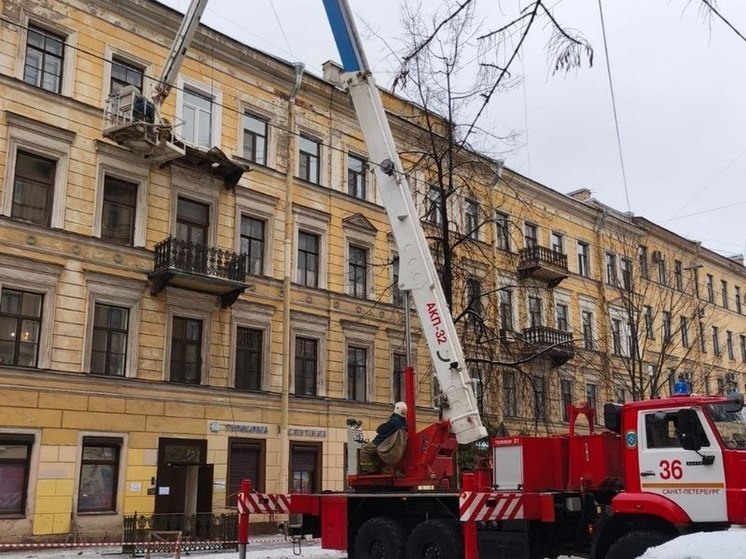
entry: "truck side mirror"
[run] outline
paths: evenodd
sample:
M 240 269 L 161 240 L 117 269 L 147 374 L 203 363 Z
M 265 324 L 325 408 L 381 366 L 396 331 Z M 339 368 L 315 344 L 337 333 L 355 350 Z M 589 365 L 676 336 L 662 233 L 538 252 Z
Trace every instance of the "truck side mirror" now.
M 698 415 L 695 409 L 688 408 L 678 410 L 676 418 L 677 424 L 677 433 L 679 441 L 683 449 L 693 451 L 698 451 L 702 448 L 703 444 L 701 437 L 701 427 Z

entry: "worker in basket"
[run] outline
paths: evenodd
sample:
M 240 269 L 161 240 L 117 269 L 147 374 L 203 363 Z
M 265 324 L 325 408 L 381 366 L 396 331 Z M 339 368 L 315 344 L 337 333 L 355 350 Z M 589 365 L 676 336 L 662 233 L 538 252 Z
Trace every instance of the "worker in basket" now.
M 394 412 L 386 422 L 378 426 L 376 437 L 371 441 L 364 444 L 360 449 L 359 470 L 360 474 L 375 474 L 380 472 L 382 461 L 391 467 L 400 461 L 406 448 L 407 436 L 407 425 L 406 421 L 407 405 L 403 402 L 397 402 L 394 406 Z

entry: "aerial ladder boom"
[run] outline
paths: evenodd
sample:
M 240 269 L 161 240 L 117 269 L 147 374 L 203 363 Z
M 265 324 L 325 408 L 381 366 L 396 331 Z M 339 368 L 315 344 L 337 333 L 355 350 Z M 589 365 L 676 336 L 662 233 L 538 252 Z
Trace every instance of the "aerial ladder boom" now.
M 375 164 L 377 184 L 390 221 L 399 256 L 399 287 L 411 293 L 431 355 L 440 389 L 445 397 L 443 415 L 450 423 L 452 432 L 460 444 L 466 444 L 486 437 L 487 433 L 479 415 L 471 379 L 468 373 L 460 343 L 410 191 L 383 106 L 381 96 L 369 67 L 347 0 L 324 0 L 324 4 L 343 64 L 344 73 L 342 77 L 352 100 L 370 157 Z

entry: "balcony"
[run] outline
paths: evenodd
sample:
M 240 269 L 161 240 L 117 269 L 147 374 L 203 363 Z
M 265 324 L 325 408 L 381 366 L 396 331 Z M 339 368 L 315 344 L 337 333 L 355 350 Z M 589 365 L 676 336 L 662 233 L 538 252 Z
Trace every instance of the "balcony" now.
M 156 295 L 170 285 L 181 287 L 192 290 L 214 294 L 221 297 L 222 308 L 230 307 L 247 287 L 245 280 L 246 257 L 225 249 L 182 241 L 173 237 L 169 237 L 155 246 L 154 270 L 149 276 L 152 282 L 151 294 Z
M 575 357 L 575 351 L 572 333 L 563 331 L 548 327 L 540 326 L 534 326 L 522 330 L 522 337 L 524 344 L 524 352 L 528 354 L 535 354 L 543 351 L 542 355 L 550 358 L 555 366 L 560 366 Z
M 537 245 L 519 250 L 518 274 L 521 279 L 533 278 L 547 283 L 550 288 L 554 287 L 569 276 L 568 267 L 567 255 L 539 245 Z

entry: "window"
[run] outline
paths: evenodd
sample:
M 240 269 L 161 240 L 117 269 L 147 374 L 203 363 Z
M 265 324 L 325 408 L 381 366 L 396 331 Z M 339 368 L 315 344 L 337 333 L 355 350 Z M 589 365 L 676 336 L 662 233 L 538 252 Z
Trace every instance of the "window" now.
M 300 395 L 315 396 L 317 392 L 318 364 L 318 340 L 310 338 L 296 337 L 295 342 L 295 394 Z
M 425 212 L 425 220 L 434 225 L 442 225 L 443 219 L 441 208 L 442 201 L 439 189 L 432 185 L 427 192 Z
M 514 331 L 513 316 L 513 294 L 512 290 L 506 289 L 500 290 L 500 318 L 501 330 L 506 331 Z
M 627 400 L 627 390 L 622 386 L 616 386 L 615 389 L 615 401 L 618 403 L 625 403 Z
M 291 468 L 290 477 L 290 491 L 296 493 L 316 493 L 321 491 L 321 446 L 307 443 L 303 444 L 297 443 L 291 443 L 290 454 L 290 464 Z
M 407 364 L 407 354 L 395 352 L 393 356 L 393 402 L 405 401 L 405 371 Z
M 305 136 L 299 137 L 299 174 L 300 178 L 309 182 L 316 184 L 320 184 L 320 143 Z
M 655 332 L 653 311 L 651 306 L 646 305 L 644 308 L 644 318 L 646 334 L 647 339 L 651 340 L 655 340 Z
M 90 372 L 96 374 L 118 376 L 125 376 L 126 372 L 129 313 L 129 309 L 101 303 L 95 303 Z
M 690 348 L 689 333 L 689 329 L 688 318 L 684 316 L 680 316 L 680 329 L 682 344 L 683 348 Z
M 681 447 L 677 433 L 677 421 L 676 414 L 672 413 L 664 414 L 662 418 L 658 413 L 645 414 L 646 448 L 679 448 Z M 698 437 L 704 442 L 704 446 L 710 446 L 707 437 L 698 419 L 697 424 Z
M 705 330 L 704 323 L 700 320 L 698 323 L 699 335 L 700 345 L 700 349 L 703 353 L 707 351 L 706 345 Z
M 663 344 L 668 344 L 672 342 L 672 334 L 671 313 L 667 311 L 662 311 Z
M 298 259 L 297 282 L 308 287 L 318 287 L 319 277 L 319 247 L 320 237 L 314 234 L 300 231 L 298 235 Z
M 537 225 L 526 222 L 524 228 L 524 246 L 529 249 L 538 245 L 538 230 Z
M 201 382 L 202 340 L 203 324 L 201 320 L 174 316 L 172 327 L 171 354 L 170 363 L 170 382 L 199 385 Z
M 144 73 L 143 68 L 134 65 L 118 57 L 113 56 L 111 63 L 110 95 L 116 95 L 126 86 L 135 86 L 139 92 L 143 94 L 143 79 Z
M 742 362 L 746 362 L 746 335 L 741 334 L 740 337 L 740 345 Z
M 529 378 L 529 383 L 533 397 L 533 410 L 537 419 L 544 420 L 548 419 L 547 414 L 548 407 L 547 404 L 547 380 L 543 376 L 535 375 L 531 375 Z
M 481 283 L 477 278 L 471 277 L 466 280 L 466 307 L 471 315 L 481 316 L 483 312 Z
M 712 334 L 713 350 L 716 356 L 721 356 L 721 350 L 719 342 L 719 328 L 716 326 L 712 326 Z
M 349 400 L 364 402 L 366 401 L 367 392 L 366 388 L 367 384 L 367 349 L 363 347 L 348 346 L 347 351 L 347 396 Z
M 354 297 L 366 298 L 368 294 L 367 287 L 367 264 L 368 250 L 359 246 L 349 245 L 349 252 L 348 275 L 348 286 L 349 290 L 348 294 Z
M 667 285 L 667 275 L 666 264 L 665 260 L 662 255 L 657 258 L 658 278 L 658 283 L 662 285 Z
M 708 302 L 715 304 L 714 281 L 714 277 L 710 274 L 706 274 L 706 286 L 707 288 Z
M 723 308 L 727 309 L 729 308 L 728 289 L 728 284 L 726 280 L 721 280 L 721 290 L 722 304 Z
M 543 326 L 542 314 L 542 300 L 540 297 L 530 296 L 528 298 L 529 324 L 530 327 L 539 327 Z
M 30 24 L 28 28 L 23 81 L 54 93 L 60 93 L 62 86 L 62 76 L 64 59 L 65 37 L 52 33 Z
M 578 241 L 577 246 L 578 274 L 584 277 L 590 277 L 590 268 L 589 251 L 590 249 L 588 243 Z
M 558 303 L 556 305 L 556 326 L 558 330 L 565 332 L 569 332 L 568 311 L 568 304 Z
M 252 490 L 262 493 L 265 489 L 265 442 L 261 440 L 230 438 L 228 448 L 228 466 L 226 491 L 227 495 L 227 507 L 236 507 L 236 495 L 240 491 L 241 483 L 244 479 L 250 479 L 252 483 Z
M 193 201 L 182 197 L 178 197 L 177 208 L 176 239 L 194 245 L 200 252 L 207 243 L 209 226 L 209 205 Z M 198 253 L 196 252 L 190 257 L 198 258 Z
M 573 404 L 573 384 L 571 380 L 567 379 L 560 379 L 560 391 L 561 413 L 562 422 L 569 422 L 569 416 L 568 407 Z
M 37 367 L 41 326 L 43 295 L 34 293 L 11 289 L 3 288 L 0 297 L 0 364 L 27 367 Z
M 496 212 L 496 216 L 495 220 L 496 226 L 496 245 L 499 250 L 510 251 L 509 222 L 509 217 L 506 213 Z
M 621 272 L 622 286 L 625 291 L 632 291 L 632 261 L 628 258 L 621 258 Z
M 593 320 L 593 313 L 589 311 L 583 310 L 581 313 L 582 330 L 584 346 L 585 349 L 592 350 L 594 349 Z
M 117 508 L 117 494 L 119 471 L 120 449 L 123 440 L 116 438 L 83 437 L 83 443 L 77 509 L 78 513 L 103 512 L 114 512 Z
M 264 220 L 248 216 L 242 215 L 241 220 L 240 245 L 240 253 L 246 255 L 246 259 L 247 273 L 254 275 L 263 275 L 264 271 L 265 222 Z
M 237 327 L 236 350 L 235 379 L 235 388 L 249 390 L 260 390 L 262 378 L 262 360 L 263 330 L 241 327 Z
M 213 100 L 211 96 L 197 91 L 186 86 L 183 88 L 183 96 L 182 117 L 183 121 L 182 132 L 184 142 L 193 146 L 207 148 L 212 147 L 212 136 L 213 116 L 212 112 Z
M 0 489 L 0 515 L 25 515 L 26 505 L 32 444 L 34 443 L 34 435 L 18 435 L 2 433 L 0 437 Z
M 641 277 L 645 279 L 649 279 L 648 256 L 648 250 L 646 246 L 639 245 L 638 250 L 638 255 L 640 270 Z
M 23 220 L 40 225 L 49 226 L 51 222 L 56 169 L 57 161 L 19 150 L 17 150 L 11 216 Z
M 392 304 L 398 307 L 402 307 L 404 304 L 404 295 L 400 289 L 399 284 L 399 279 L 400 261 L 397 255 L 392 261 Z
M 348 162 L 348 194 L 359 199 L 366 199 L 367 195 L 366 188 L 366 177 L 367 163 L 365 159 L 348 154 L 347 160 Z
M 516 417 L 518 414 L 518 402 L 516 386 L 516 380 L 515 373 L 511 371 L 504 371 L 502 376 L 503 384 L 503 411 L 505 416 L 510 417 Z
M 726 341 L 727 345 L 728 357 L 731 360 L 735 360 L 733 340 L 733 333 L 730 331 L 726 331 Z
M 741 291 L 739 286 L 735 286 L 734 288 L 735 294 L 735 310 L 740 314 L 742 314 L 742 310 Z
M 135 219 L 138 184 L 122 180 L 106 175 L 104 179 L 104 190 L 102 210 L 101 233 L 101 238 L 119 244 L 132 246 L 134 242 Z
M 622 355 L 622 331 L 621 333 L 622 325 L 621 320 L 617 319 L 611 319 L 612 331 L 612 351 L 614 355 Z
M 267 148 L 268 126 L 268 121 L 246 112 L 243 115 L 243 157 L 253 163 L 265 166 L 267 165 Z
M 675 288 L 679 291 L 684 291 L 683 277 L 683 268 L 681 260 L 674 260 L 674 284 Z
M 616 255 L 612 253 L 606 253 L 606 268 L 607 284 L 617 286 L 617 264 Z
M 556 232 L 552 232 L 550 238 L 551 245 L 551 249 L 555 252 L 559 253 L 564 254 L 565 250 L 564 249 L 564 236 L 561 234 Z
M 586 402 L 588 407 L 589 407 L 596 411 L 597 416 L 598 400 L 598 385 L 591 383 L 586 383 L 585 388 Z
M 479 240 L 480 216 L 478 201 L 469 199 L 470 200 L 466 200 L 465 209 L 465 235 L 469 238 L 475 240 Z

